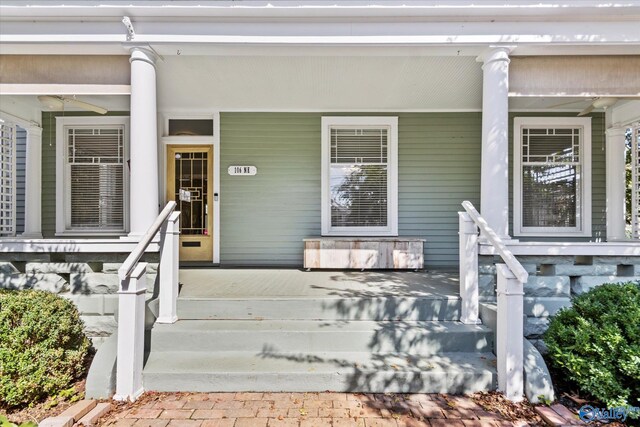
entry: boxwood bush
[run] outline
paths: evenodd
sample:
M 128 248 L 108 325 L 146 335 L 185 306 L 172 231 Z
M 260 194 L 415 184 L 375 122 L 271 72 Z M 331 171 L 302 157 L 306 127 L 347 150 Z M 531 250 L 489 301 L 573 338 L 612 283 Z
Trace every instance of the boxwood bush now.
M 24 406 L 43 399 L 68 387 L 73 382 L 83 375 L 86 368 L 85 363 L 90 344 L 83 332 L 83 324 L 73 303 L 52 293 L 31 290 L 17 291 L 0 290 L 0 407 L 9 407 Z
M 624 406 L 640 406 L 640 286 L 637 282 L 624 284 L 605 284 L 574 298 L 572 302 L 572 307 L 561 310 L 552 320 L 543 340 L 549 348 L 548 358 L 552 367 L 560 372 L 582 392 L 592 396 L 609 407 Z

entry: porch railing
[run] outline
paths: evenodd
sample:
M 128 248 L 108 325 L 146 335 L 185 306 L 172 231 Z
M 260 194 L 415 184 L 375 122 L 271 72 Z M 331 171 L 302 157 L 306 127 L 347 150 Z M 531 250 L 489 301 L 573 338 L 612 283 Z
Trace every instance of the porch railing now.
M 174 323 L 177 319 L 178 274 L 179 252 L 178 240 L 179 236 L 179 220 L 180 212 L 175 212 L 176 202 L 171 201 L 165 207 L 124 262 L 118 271 L 120 283 L 119 291 L 117 352 L 115 400 L 135 400 L 143 393 L 142 373 L 144 354 L 144 347 L 146 300 L 145 296 L 147 288 L 146 279 L 147 263 L 140 261 L 148 247 L 160 233 L 160 257 L 158 270 L 159 302 L 159 315 L 155 322 L 166 323 Z
M 459 212 L 460 268 L 460 294 L 462 301 L 461 322 L 472 324 L 479 323 L 478 267 L 479 235 L 486 239 L 501 257 L 504 263 L 496 264 L 497 280 L 497 308 L 496 347 L 498 387 L 509 400 L 516 401 L 521 400 L 524 392 L 523 353 L 524 338 L 523 323 L 523 306 L 524 284 L 528 279 L 528 273 L 497 234 L 469 201 L 464 201 L 462 205 L 466 212 Z

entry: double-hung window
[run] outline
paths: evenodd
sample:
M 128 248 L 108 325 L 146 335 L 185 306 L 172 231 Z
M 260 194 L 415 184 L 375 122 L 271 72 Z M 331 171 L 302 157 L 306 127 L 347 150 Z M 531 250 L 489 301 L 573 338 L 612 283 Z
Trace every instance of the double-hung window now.
M 322 234 L 342 236 L 397 236 L 397 117 L 322 117 Z
M 591 118 L 556 118 L 522 117 L 514 119 L 514 236 L 591 236 Z
M 116 234 L 126 232 L 127 224 L 127 177 L 128 173 L 126 160 L 127 150 L 128 117 L 57 117 L 58 190 L 59 198 L 57 229 L 58 233 Z

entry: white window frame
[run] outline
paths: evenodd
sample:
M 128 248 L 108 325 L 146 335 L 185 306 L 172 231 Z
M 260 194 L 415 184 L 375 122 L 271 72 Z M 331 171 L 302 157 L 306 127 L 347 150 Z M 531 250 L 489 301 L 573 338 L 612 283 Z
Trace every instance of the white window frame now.
M 321 199 L 321 232 L 323 236 L 398 236 L 398 117 L 386 116 L 323 116 L 321 120 L 321 151 L 321 177 L 322 184 Z M 388 147 L 387 192 L 387 227 L 331 227 L 330 179 L 330 127 L 389 127 Z
M 130 120 L 129 116 L 57 116 L 56 121 L 56 236 L 72 235 L 77 236 L 81 235 L 94 236 L 117 236 L 126 235 L 129 230 L 129 170 L 127 166 L 129 162 L 129 142 Z M 67 156 L 66 151 L 67 143 L 65 135 L 65 128 L 70 127 L 101 128 L 99 127 L 124 126 L 124 152 L 125 170 L 123 176 L 124 202 L 124 226 L 122 230 L 76 229 L 70 227 L 71 217 L 71 202 Z
M 513 134 L 514 158 L 513 199 L 513 236 L 532 237 L 592 237 L 592 203 L 591 199 L 592 175 L 592 158 L 591 117 L 515 117 L 514 122 Z M 538 128 L 574 128 L 578 127 L 582 129 L 582 137 L 580 141 L 580 185 L 581 189 L 580 196 L 580 205 L 577 209 L 576 227 L 524 227 L 522 223 L 522 175 L 523 171 L 522 152 L 522 129 L 531 127 Z

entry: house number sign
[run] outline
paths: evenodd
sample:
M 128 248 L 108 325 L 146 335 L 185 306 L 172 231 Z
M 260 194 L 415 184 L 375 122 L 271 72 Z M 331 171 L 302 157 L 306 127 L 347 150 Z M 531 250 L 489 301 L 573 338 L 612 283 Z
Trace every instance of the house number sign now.
M 257 174 L 257 167 L 253 166 L 235 165 L 233 165 L 228 167 L 228 173 L 229 175 L 252 176 Z

